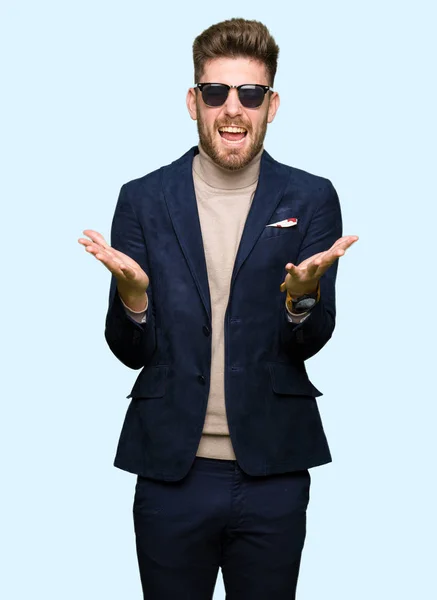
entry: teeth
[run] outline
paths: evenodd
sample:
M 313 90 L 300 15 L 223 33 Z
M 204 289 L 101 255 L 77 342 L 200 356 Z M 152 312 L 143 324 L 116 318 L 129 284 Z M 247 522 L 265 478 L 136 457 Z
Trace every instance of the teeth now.
M 236 133 L 245 133 L 246 131 L 246 129 L 245 128 L 237 127 L 221 127 L 220 126 L 219 131 L 225 132 Z

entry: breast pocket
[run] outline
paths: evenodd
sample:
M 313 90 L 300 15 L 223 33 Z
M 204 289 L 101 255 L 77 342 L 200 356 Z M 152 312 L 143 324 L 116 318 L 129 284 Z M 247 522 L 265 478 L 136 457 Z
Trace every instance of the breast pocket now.
M 292 230 L 295 229 L 292 227 L 288 228 L 266 227 L 261 235 L 259 241 L 266 240 L 276 239 L 283 236 L 288 236 L 290 241 L 296 237 L 296 233 L 293 234 Z
M 277 227 L 266 225 L 259 239 L 262 240 L 267 240 L 281 238 L 286 235 L 290 241 L 293 239 L 300 238 L 299 231 L 299 219 L 296 224 L 291 226 L 285 227 Z M 275 214 L 270 218 L 269 223 L 274 223 L 295 217 L 296 218 L 294 214 L 288 214 L 283 212 L 279 214 Z

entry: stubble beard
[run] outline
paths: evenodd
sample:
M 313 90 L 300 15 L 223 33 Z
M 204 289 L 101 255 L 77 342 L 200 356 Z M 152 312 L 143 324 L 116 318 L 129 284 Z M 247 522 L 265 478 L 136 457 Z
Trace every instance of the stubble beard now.
M 267 129 L 267 124 L 268 114 L 260 125 L 258 132 L 254 135 L 253 129 L 251 129 L 245 124 L 241 126 L 246 127 L 248 131 L 247 135 L 251 134 L 253 138 L 248 148 L 242 151 L 237 148 L 218 148 L 219 141 L 214 138 L 217 128 L 217 124 L 214 124 L 213 131 L 208 131 L 203 120 L 198 110 L 197 125 L 199 140 L 206 154 L 220 167 L 233 171 L 241 169 L 248 165 L 260 151 L 263 145 Z

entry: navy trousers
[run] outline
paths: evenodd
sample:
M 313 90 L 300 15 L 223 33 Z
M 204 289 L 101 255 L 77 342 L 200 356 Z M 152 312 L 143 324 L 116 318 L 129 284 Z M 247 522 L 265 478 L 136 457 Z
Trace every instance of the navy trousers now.
M 243 472 L 235 460 L 224 460 L 196 457 L 191 469 L 183 480 L 176 482 L 165 482 L 138 476 L 133 507 L 137 553 L 144 600 L 211 600 L 220 567 L 222 571 L 227 600 L 294 600 L 306 530 L 306 516 L 311 479 L 308 470 L 263 477 L 252 477 Z

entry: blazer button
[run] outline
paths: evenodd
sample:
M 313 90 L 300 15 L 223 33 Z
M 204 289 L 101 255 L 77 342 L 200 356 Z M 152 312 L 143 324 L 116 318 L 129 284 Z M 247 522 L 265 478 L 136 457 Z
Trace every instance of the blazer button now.
M 204 386 L 206 382 L 206 381 L 205 377 L 202 375 L 198 375 L 198 379 L 199 383 L 203 384 Z
M 210 335 L 210 331 L 208 327 L 205 324 L 202 329 L 204 334 L 204 335 L 208 337 Z

